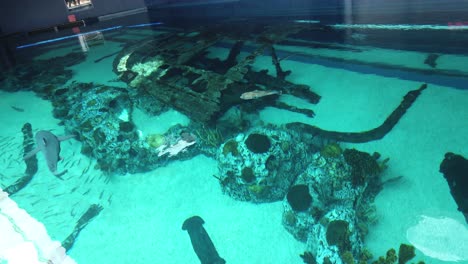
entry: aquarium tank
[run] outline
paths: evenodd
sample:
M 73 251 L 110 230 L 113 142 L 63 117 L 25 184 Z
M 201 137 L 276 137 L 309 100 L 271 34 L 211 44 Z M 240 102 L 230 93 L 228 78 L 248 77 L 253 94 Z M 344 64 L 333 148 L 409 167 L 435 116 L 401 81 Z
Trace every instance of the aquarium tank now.
M 126 264 L 130 263 L 187 264 L 437 264 L 468 263 L 468 2 L 460 0 L 373 1 L 359 0 L 48 0 L 40 1 L 19 0 L 0 3 L 0 264 L 23 264 Z

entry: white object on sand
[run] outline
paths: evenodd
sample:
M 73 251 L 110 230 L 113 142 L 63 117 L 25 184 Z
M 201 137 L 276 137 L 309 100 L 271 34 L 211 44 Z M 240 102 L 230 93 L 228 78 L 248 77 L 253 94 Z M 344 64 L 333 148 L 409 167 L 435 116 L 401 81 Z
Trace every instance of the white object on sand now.
M 436 218 L 422 215 L 420 221 L 414 226 L 410 227 L 407 231 L 407 237 L 408 241 L 424 254 L 430 257 L 444 261 L 468 261 L 468 229 L 465 225 L 451 218 L 445 217 Z
M 40 264 L 44 263 L 61 264 L 76 264 L 76 262 L 66 254 L 65 250 L 58 241 L 52 241 L 48 235 L 44 225 L 39 222 L 31 216 L 24 210 L 19 208 L 17 204 L 9 198 L 7 193 L 0 189 L 0 263 L 19 264 Z
M 169 153 L 169 157 L 175 156 L 181 152 L 185 151 L 188 147 L 196 143 L 196 141 L 193 141 L 189 142 L 182 139 L 179 139 L 177 143 L 168 147 L 167 145 L 162 145 L 165 147 L 160 149 L 158 148 L 161 151 L 158 153 L 158 157 L 159 157 L 168 153 Z

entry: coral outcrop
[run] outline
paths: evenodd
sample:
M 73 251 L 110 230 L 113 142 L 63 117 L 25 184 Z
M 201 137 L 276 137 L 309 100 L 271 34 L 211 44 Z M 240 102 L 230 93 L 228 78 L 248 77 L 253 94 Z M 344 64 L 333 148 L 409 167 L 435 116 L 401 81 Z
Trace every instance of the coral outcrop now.
M 233 197 L 240 200 L 256 202 L 267 202 L 281 200 L 286 194 L 295 178 L 300 172 L 302 163 L 298 162 L 300 156 L 304 163 L 308 161 L 301 156 L 305 150 L 305 144 L 298 142 L 295 136 L 283 130 L 277 128 L 269 127 L 256 129 L 247 134 L 240 134 L 222 144 L 218 150 L 217 156 L 220 182 L 224 192 Z
M 356 160 L 360 161 L 360 168 L 375 168 L 377 162 L 370 154 L 354 150 L 341 151 L 341 147 L 333 144 L 332 151 L 324 151 L 327 147 L 318 148 L 318 151 L 311 155 L 311 160 L 306 170 L 299 175 L 290 189 L 294 195 L 289 194 L 284 198 L 283 226 L 297 239 L 306 243 L 308 252 L 315 256 L 317 263 L 351 263 L 360 256 L 365 234 L 362 230 L 372 223 L 365 221 L 372 218 L 371 214 L 363 219 L 363 210 L 372 213 L 372 193 L 368 190 L 377 190 L 369 185 L 378 184 L 380 170 L 360 170 L 360 175 L 363 180 L 359 185 L 354 184 L 354 168 L 348 163 L 344 153 L 352 153 L 352 157 L 362 157 Z
M 114 87 L 102 85 L 96 85 L 91 84 L 73 84 L 68 87 L 55 90 L 52 96 L 55 117 L 62 119 L 66 130 L 77 135 L 82 144 L 81 153 L 96 158 L 98 168 L 105 172 L 109 172 L 122 174 L 127 173 L 133 173 L 151 170 L 166 163 L 167 159 L 180 158 L 187 149 L 179 144 L 185 132 L 184 128 L 174 127 L 165 134 L 151 134 L 144 139 L 131 118 L 134 106 L 134 99 L 125 88 Z M 167 152 L 171 155 L 163 155 Z

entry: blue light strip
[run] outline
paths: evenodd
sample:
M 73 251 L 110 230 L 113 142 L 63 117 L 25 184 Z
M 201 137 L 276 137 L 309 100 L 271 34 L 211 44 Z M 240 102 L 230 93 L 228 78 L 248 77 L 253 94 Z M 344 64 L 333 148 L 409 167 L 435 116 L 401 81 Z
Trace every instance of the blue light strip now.
M 97 30 L 93 31 L 74 35 L 57 38 L 43 41 L 37 42 L 16 47 L 16 49 L 21 49 L 40 45 L 44 44 L 51 43 L 67 39 L 74 38 L 80 36 L 94 33 L 98 32 L 102 32 L 121 28 L 124 26 L 114 26 L 116 27 L 105 28 L 107 29 Z M 126 28 L 135 28 L 148 26 L 159 25 L 164 24 L 161 22 L 153 22 L 155 23 L 138 24 L 136 25 L 126 26 Z
M 36 46 L 44 44 L 51 43 L 67 39 L 74 38 L 80 36 L 94 33 L 98 32 L 102 32 L 122 28 L 122 26 L 114 26 L 116 27 L 105 28 L 107 29 L 97 30 L 93 31 L 79 34 L 68 36 L 58 38 L 47 40 L 37 42 L 30 44 L 22 45 L 15 48 L 17 49 L 21 49 L 29 47 Z
M 143 27 L 147 26 L 160 25 L 164 23 L 160 22 L 156 22 L 154 23 L 140 24 L 129 26 L 126 27 L 128 28 L 132 28 Z

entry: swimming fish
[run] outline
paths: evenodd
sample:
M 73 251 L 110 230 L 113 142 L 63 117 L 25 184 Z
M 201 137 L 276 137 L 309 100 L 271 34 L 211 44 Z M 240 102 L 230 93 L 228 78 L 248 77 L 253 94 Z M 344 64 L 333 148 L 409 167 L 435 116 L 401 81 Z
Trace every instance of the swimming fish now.
M 241 94 L 240 98 L 244 100 L 248 100 L 257 99 L 265 96 L 274 95 L 281 95 L 282 93 L 281 91 L 273 90 L 252 90 L 254 91 L 245 92 Z
M 183 224 L 182 229 L 187 231 L 189 235 L 193 248 L 199 259 L 202 264 L 224 264 L 227 262 L 222 258 L 220 257 L 211 239 L 206 231 L 203 226 L 204 221 L 201 217 L 197 216 L 193 216 L 185 220 Z
M 436 62 L 439 57 L 439 55 L 437 54 L 428 54 L 424 62 L 424 64 L 426 64 L 432 67 L 432 68 L 436 68 L 437 64 L 437 62 Z
M 35 138 L 37 146 L 36 148 L 25 155 L 24 158 L 25 160 L 33 156 L 40 151 L 42 151 L 46 160 L 49 170 L 56 176 L 61 179 L 61 176 L 65 174 L 67 170 L 61 172 L 57 172 L 57 165 L 58 161 L 62 159 L 60 156 L 60 142 L 75 137 L 75 135 L 71 135 L 63 136 L 58 137 L 52 133 L 48 131 L 41 130 L 36 133 Z

